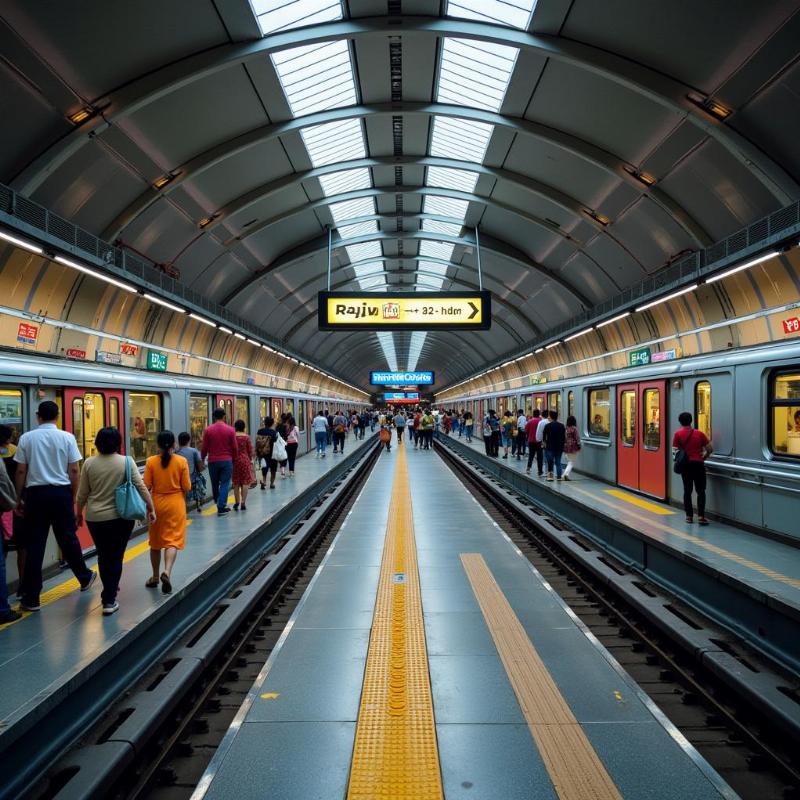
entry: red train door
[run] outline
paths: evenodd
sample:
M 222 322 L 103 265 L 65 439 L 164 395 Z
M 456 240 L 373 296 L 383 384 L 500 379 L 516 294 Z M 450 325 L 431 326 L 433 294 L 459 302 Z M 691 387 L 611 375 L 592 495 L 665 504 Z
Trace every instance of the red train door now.
M 217 394 L 215 397 L 215 408 L 221 408 L 225 411 L 226 417 L 226 422 L 231 426 L 235 420 L 234 413 L 234 397 L 231 395 L 225 395 Z
M 123 436 L 121 452 L 125 453 L 123 392 L 118 390 L 74 388 L 64 388 L 63 428 L 75 436 L 79 450 L 84 459 L 96 454 L 94 442 L 98 431 L 102 428 L 112 426 L 118 428 Z M 95 545 L 85 524 L 78 531 L 78 537 L 83 549 L 87 550 Z
M 650 381 L 617 386 L 617 480 L 619 484 L 661 499 L 666 498 L 666 467 L 667 463 L 664 420 L 666 411 L 666 381 Z

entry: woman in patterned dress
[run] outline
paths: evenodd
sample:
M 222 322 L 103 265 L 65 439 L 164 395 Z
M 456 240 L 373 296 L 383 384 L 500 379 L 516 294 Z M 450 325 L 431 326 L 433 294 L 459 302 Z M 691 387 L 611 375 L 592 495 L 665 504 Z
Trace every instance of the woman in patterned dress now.
M 236 434 L 237 451 L 233 466 L 233 475 L 232 479 L 235 501 L 233 507 L 234 511 L 247 510 L 246 503 L 248 491 L 251 485 L 255 483 L 255 475 L 253 467 L 253 460 L 255 453 L 253 443 L 245 431 L 246 425 L 244 420 L 239 419 L 235 422 L 234 427 Z

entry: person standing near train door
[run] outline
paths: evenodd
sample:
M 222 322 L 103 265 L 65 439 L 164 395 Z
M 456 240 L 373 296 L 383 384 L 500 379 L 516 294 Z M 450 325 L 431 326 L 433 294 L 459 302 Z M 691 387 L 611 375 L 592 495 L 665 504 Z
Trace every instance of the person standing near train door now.
M 684 489 L 683 498 L 687 524 L 693 522 L 693 512 L 692 493 L 694 488 L 697 494 L 698 523 L 704 526 L 710 524 L 705 516 L 706 490 L 706 474 L 705 461 L 713 451 L 710 441 L 704 432 L 692 427 L 693 416 L 688 412 L 682 412 L 678 418 L 681 427 L 674 435 L 672 445 L 675 451 L 676 471 L 681 475 Z M 683 456 L 677 457 L 682 450 Z
M 237 454 L 237 443 L 234 429 L 226 423 L 226 415 L 223 408 L 216 408 L 213 413 L 214 423 L 204 430 L 201 446 L 201 458 L 208 465 L 209 475 L 211 481 L 213 497 L 217 505 L 218 516 L 223 516 L 231 510 L 227 505 L 229 492 L 231 484 L 234 460 Z
M 27 549 L 24 574 L 22 578 L 20 610 L 25 611 L 39 611 L 42 583 L 42 567 L 48 535 L 51 526 L 64 558 L 80 584 L 82 592 L 88 591 L 98 576 L 86 566 L 77 533 L 75 502 L 79 484 L 79 464 L 82 458 L 74 435 L 57 428 L 58 406 L 54 401 L 42 401 L 37 410 L 38 427 L 25 433 L 20 437 L 14 459 L 17 464 L 15 479 L 17 497 L 21 498 L 18 507 L 25 515 L 27 536 Z

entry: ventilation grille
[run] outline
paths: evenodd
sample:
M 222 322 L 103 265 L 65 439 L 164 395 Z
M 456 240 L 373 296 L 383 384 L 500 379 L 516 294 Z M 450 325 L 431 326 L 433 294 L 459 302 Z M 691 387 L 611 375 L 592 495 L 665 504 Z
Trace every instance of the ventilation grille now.
M 390 48 L 390 72 L 391 98 L 392 102 L 400 102 L 402 99 L 402 44 L 398 41 L 391 41 L 389 46 Z
M 399 166 L 395 166 L 395 186 L 403 186 L 403 167 Z
M 403 134 L 404 128 L 402 116 L 392 116 L 393 151 L 395 156 L 403 156 Z

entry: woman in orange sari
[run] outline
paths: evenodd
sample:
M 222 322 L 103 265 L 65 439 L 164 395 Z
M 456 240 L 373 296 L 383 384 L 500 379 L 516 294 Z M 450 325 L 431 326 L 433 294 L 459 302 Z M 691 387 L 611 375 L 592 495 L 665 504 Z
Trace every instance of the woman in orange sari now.
M 162 431 L 158 436 L 157 443 L 161 454 L 147 458 L 144 474 L 144 483 L 151 493 L 156 513 L 156 521 L 149 526 L 150 557 L 153 573 L 146 583 L 147 588 L 154 588 L 161 584 L 163 594 L 168 594 L 172 592 L 171 576 L 178 550 L 185 549 L 186 511 L 185 497 L 191 488 L 189 468 L 185 458 L 174 454 L 175 436 L 171 431 Z M 162 549 L 164 553 L 164 571 L 159 574 Z

